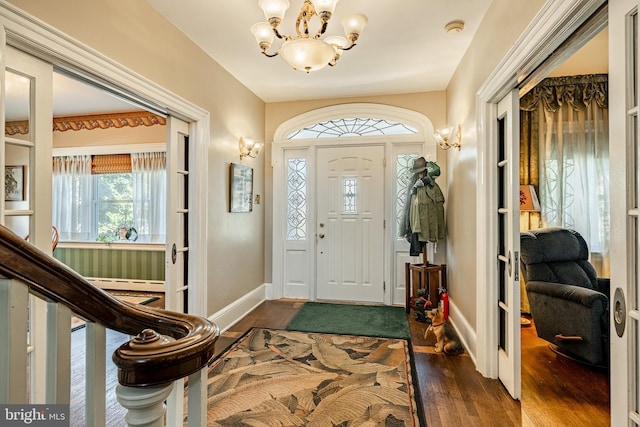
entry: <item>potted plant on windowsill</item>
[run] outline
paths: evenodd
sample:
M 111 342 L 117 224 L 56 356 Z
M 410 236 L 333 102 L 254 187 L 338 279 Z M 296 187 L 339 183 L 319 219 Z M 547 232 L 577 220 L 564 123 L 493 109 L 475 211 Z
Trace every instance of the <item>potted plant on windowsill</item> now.
M 104 233 L 99 233 L 95 240 L 99 242 L 105 243 L 107 246 L 111 246 L 111 242 L 112 243 L 117 240 L 117 237 L 115 233 L 108 233 L 102 232 Z

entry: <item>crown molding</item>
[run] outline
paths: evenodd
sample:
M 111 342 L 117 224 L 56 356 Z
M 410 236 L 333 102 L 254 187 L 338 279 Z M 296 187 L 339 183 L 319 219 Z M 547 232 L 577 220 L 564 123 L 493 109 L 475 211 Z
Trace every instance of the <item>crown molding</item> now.
M 117 113 L 94 115 L 59 117 L 54 118 L 52 130 L 62 132 L 70 130 L 74 131 L 115 128 L 147 126 L 162 125 L 166 125 L 166 118 L 146 111 L 134 111 L 136 112 Z M 18 135 L 25 135 L 29 133 L 29 120 L 11 121 L 5 123 L 5 135 L 9 136 Z

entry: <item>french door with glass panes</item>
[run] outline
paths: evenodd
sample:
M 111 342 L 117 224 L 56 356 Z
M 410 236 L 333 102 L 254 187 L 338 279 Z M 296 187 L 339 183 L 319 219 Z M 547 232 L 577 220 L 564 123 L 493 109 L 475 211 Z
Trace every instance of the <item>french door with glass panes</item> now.
M 611 426 L 640 426 L 640 205 L 640 104 L 639 57 L 640 53 L 639 26 L 640 1 L 636 0 L 618 0 L 609 2 L 609 93 L 610 147 L 611 240 L 610 338 Z
M 52 219 L 51 214 L 52 198 L 52 89 L 53 69 L 52 65 L 10 47 L 4 46 L 4 132 L 0 138 L 0 163 L 5 172 L 0 177 L 0 186 L 6 191 L 0 202 L 0 220 L 2 224 L 21 237 L 48 253 L 52 251 Z M 47 320 L 47 302 L 28 295 L 27 286 L 9 286 L 5 287 L 13 301 L 23 301 L 29 312 L 24 313 L 25 319 L 7 328 L 9 336 L 1 337 L 2 346 L 11 353 L 11 347 L 28 348 L 28 357 L 18 360 L 0 357 L 0 402 L 23 402 L 25 398 L 34 403 L 69 401 L 69 388 L 64 379 L 54 385 L 51 379 L 56 375 L 47 375 L 47 370 L 65 368 L 46 361 L 46 328 L 70 328 L 70 312 L 59 304 L 50 308 Z M 24 389 L 24 378 L 29 374 L 29 390 Z M 65 352 L 65 342 L 58 342 L 58 348 Z M 64 341 L 70 334 L 59 334 L 60 340 Z
M 519 399 L 521 390 L 520 343 L 520 299 L 519 266 L 520 239 L 519 226 L 519 203 L 517 190 L 519 183 L 519 99 L 517 90 L 513 90 L 498 103 L 496 130 L 497 170 L 495 188 L 497 199 L 495 210 L 497 217 L 497 283 L 499 340 L 498 345 L 498 377 L 514 399 Z

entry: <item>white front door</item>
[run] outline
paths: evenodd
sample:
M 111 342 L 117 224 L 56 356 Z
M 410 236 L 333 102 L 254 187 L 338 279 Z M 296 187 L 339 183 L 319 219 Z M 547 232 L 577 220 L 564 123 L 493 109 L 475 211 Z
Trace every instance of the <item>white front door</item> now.
M 638 36 L 640 2 L 636 0 L 618 0 L 609 2 L 609 91 L 610 149 L 611 238 L 610 340 L 611 426 L 640 426 L 640 217 L 640 130 L 639 109 L 640 86 L 638 69 L 639 65 L 640 43 Z
M 498 196 L 496 213 L 498 217 L 497 229 L 498 287 L 498 323 L 499 329 L 498 376 L 513 398 L 519 400 L 521 391 L 520 366 L 520 298 L 519 265 L 520 240 L 519 227 L 519 200 L 518 196 L 519 176 L 519 105 L 518 90 L 513 90 L 498 104 L 496 141 L 497 157 L 497 173 L 496 192 Z
M 319 148 L 317 154 L 316 281 L 316 297 L 320 299 L 383 303 L 384 296 L 384 145 L 360 147 L 335 147 Z

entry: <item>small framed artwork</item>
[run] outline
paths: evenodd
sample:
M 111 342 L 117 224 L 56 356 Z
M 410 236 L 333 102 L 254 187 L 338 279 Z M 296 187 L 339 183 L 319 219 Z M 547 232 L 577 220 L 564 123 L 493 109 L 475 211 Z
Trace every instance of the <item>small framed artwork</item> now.
M 253 204 L 252 202 L 253 196 L 253 168 L 231 162 L 230 169 L 230 212 L 251 212 Z
M 4 193 L 5 197 L 5 201 L 24 201 L 26 198 L 25 190 L 26 166 L 5 166 L 5 189 Z

